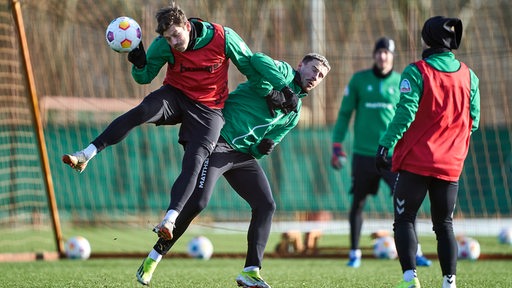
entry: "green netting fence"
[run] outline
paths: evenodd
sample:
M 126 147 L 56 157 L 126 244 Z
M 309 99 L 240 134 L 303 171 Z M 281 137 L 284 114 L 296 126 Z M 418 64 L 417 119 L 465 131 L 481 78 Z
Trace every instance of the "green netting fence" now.
M 83 173 L 79 174 L 60 162 L 60 155 L 72 152 L 85 145 L 101 132 L 86 126 L 69 128 L 49 125 L 46 130 L 52 170 L 54 174 L 55 192 L 61 215 L 69 215 L 92 221 L 105 217 L 123 217 L 129 215 L 161 213 L 168 205 L 170 188 L 180 169 L 182 147 L 177 144 L 177 127 L 156 127 L 152 125 L 143 125 L 133 130 L 127 138 L 117 145 L 107 148 L 94 158 Z M 335 172 L 329 165 L 331 131 L 329 127 L 321 129 L 296 129 L 280 144 L 271 157 L 263 158 L 261 162 L 270 180 L 278 208 L 278 216 L 285 218 L 295 217 L 297 212 L 330 211 L 334 214 L 346 214 L 350 204 L 350 167 Z M 457 215 L 467 217 L 511 216 L 510 184 L 512 180 L 509 130 L 502 128 L 483 127 L 472 136 L 471 148 L 461 179 Z M 236 220 L 241 206 L 246 205 L 225 181 L 221 180 L 218 184 L 206 212 L 217 220 Z M 389 215 L 391 211 L 390 190 L 382 184 L 380 193 L 370 199 L 366 209 L 375 215 Z M 424 205 L 421 212 L 428 214 L 429 206 Z M 69 131 L 80 131 L 79 135 L 70 134 Z M 58 146 L 64 150 L 52 149 Z

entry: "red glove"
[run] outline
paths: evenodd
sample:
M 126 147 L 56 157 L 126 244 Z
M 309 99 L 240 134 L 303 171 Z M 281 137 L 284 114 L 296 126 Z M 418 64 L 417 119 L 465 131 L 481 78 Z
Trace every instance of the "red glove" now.
M 346 154 L 343 150 L 343 147 L 341 143 L 337 142 L 333 144 L 332 149 L 333 151 L 331 159 L 331 165 L 334 169 L 339 170 L 345 165 L 346 161 Z

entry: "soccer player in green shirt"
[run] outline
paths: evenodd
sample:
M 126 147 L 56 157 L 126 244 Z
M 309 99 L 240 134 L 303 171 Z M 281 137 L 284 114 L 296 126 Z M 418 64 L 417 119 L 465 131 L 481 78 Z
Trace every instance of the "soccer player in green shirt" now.
M 368 195 L 374 195 L 378 192 L 380 180 L 383 179 L 392 191 L 397 174 L 389 171 L 378 172 L 375 167 L 375 144 L 384 133 L 394 114 L 399 97 L 399 86 L 400 74 L 393 70 L 393 65 L 395 46 L 393 39 L 382 37 L 376 41 L 373 52 L 374 64 L 372 68 L 356 72 L 345 89 L 344 95 L 332 136 L 333 146 L 333 152 L 331 160 L 332 167 L 338 170 L 342 168 L 346 158 L 342 143 L 345 139 L 348 131 L 351 118 L 355 111 L 354 122 L 354 133 L 352 163 L 352 186 L 350 191 L 353 197 L 349 214 L 350 234 L 350 248 L 348 266 L 356 268 L 360 266 L 362 253 L 359 247 L 360 237 L 363 221 L 363 209 Z M 416 260 L 419 266 L 430 266 L 431 262 L 422 253 L 419 248 Z
M 224 176 L 231 186 L 251 207 L 251 219 L 247 235 L 247 253 L 243 271 L 235 278 L 238 286 L 256 288 L 271 288 L 260 276 L 261 265 L 271 228 L 272 219 L 276 206 L 268 180 L 258 160 L 271 153 L 276 145 L 298 124 L 302 105 L 301 99 L 320 83 L 330 70 L 330 65 L 324 56 L 314 53 L 305 55 L 296 70 L 286 62 L 274 60 L 262 53 L 255 53 L 251 59 L 251 65 L 260 74 L 239 85 L 230 95 L 225 104 L 223 111 L 226 122 L 221 131 L 221 136 L 212 154 L 205 160 L 194 191 L 176 221 L 173 240 L 159 239 L 137 272 L 139 282 L 148 284 L 158 263 L 185 231 L 194 218 L 205 208 L 213 192 L 213 188 L 220 177 Z

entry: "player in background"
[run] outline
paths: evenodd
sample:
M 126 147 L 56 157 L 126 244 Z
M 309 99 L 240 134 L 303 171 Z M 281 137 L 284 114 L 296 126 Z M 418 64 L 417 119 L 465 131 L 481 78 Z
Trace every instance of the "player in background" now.
M 139 105 L 117 118 L 86 148 L 72 154 L 63 155 L 62 161 L 81 173 L 93 157 L 107 147 L 123 140 L 133 128 L 145 123 L 152 123 L 156 125 L 174 125 L 181 123 L 179 131 L 179 142 L 184 148 L 181 172 L 176 179 L 170 192 L 171 198 L 165 217 L 154 229 L 161 238 L 172 239 L 174 222 L 193 191 L 204 160 L 210 155 L 217 143 L 224 120 L 221 110 L 228 96 L 228 68 L 230 59 L 243 75 L 257 74 L 250 66 L 251 51 L 236 32 L 227 27 L 193 18 L 188 20 L 183 10 L 173 4 L 159 10 L 156 14 L 157 26 L 156 31 L 159 35 L 153 40 L 146 53 L 142 44 L 128 54 L 128 60 L 133 64 L 132 75 L 136 82 L 143 84 L 150 83 L 165 65 L 166 75 L 162 86 L 145 97 Z
M 403 278 L 397 287 L 421 287 L 416 272 L 415 254 L 417 247 L 417 236 L 414 226 L 417 213 L 427 193 L 429 193 L 431 217 L 437 241 L 437 252 L 443 277 L 442 288 L 456 287 L 457 242 L 454 235 L 452 218 L 457 200 L 458 182 L 469 147 L 471 133 L 477 129 L 480 116 L 480 104 L 479 81 L 474 72 L 456 58 L 451 50 L 459 48 L 463 28 L 461 19 L 436 16 L 427 20 L 422 29 L 423 59 L 407 66 L 402 73 L 400 85 L 400 97 L 396 112 L 386 131 L 379 142 L 376 158 L 377 169 L 386 170 L 391 166 L 393 171 L 398 173 L 393 196 L 394 210 L 394 237 L 403 274 Z M 391 165 L 388 160 L 388 150 L 395 147 Z
M 380 180 L 383 179 L 392 192 L 397 174 L 389 171 L 378 172 L 375 166 L 375 150 L 374 145 L 384 133 L 395 112 L 399 97 L 399 89 L 400 74 L 393 70 L 395 45 L 393 40 L 385 36 L 376 41 L 373 52 L 374 63 L 372 68 L 356 72 L 352 77 L 345 89 L 344 95 L 332 136 L 332 149 L 331 166 L 338 171 L 344 166 L 347 156 L 343 148 L 342 143 L 346 137 L 352 115 L 355 111 L 352 165 L 352 186 L 350 192 L 352 196 L 352 203 L 349 214 L 350 234 L 350 246 L 349 259 L 347 266 L 356 268 L 361 265 L 362 252 L 359 247 L 361 233 L 363 222 L 363 210 L 368 195 L 376 195 L 379 189 Z M 416 261 L 419 266 L 430 266 L 431 262 L 422 253 L 419 246 Z
M 295 71 L 287 62 L 274 60 L 262 53 L 255 53 L 250 60 L 254 69 L 261 73 L 259 77 L 250 78 L 231 92 L 223 110 L 226 123 L 221 131 L 221 136 L 214 151 L 204 163 L 193 194 L 182 210 L 175 223 L 174 238 L 170 240 L 160 238 L 142 264 L 137 272 L 137 278 L 140 283 L 148 285 L 158 263 L 185 231 L 191 222 L 207 205 L 217 181 L 222 174 L 231 186 L 250 206 L 252 215 L 247 236 L 248 245 L 244 269 L 236 278 L 238 285 L 243 287 L 266 288 L 270 287 L 260 276 L 262 261 L 271 228 L 272 218 L 276 207 L 268 180 L 257 159 L 269 154 L 288 132 L 298 124 L 302 103 L 300 99 L 319 84 L 331 69 L 325 57 L 315 53 L 306 54 Z

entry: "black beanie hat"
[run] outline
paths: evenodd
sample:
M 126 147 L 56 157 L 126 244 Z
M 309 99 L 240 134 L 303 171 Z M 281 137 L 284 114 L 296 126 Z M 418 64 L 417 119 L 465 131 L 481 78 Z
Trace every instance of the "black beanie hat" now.
M 395 44 L 393 40 L 387 37 L 382 37 L 376 41 L 373 53 L 380 49 L 386 49 L 392 53 L 394 53 L 395 49 Z
M 436 17 L 429 18 L 424 24 L 421 34 L 423 39 L 425 43 L 432 48 L 437 48 L 458 49 L 460 45 L 462 34 L 463 28 L 461 19 L 455 18 L 448 18 L 441 16 L 434 16 Z

